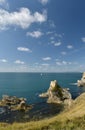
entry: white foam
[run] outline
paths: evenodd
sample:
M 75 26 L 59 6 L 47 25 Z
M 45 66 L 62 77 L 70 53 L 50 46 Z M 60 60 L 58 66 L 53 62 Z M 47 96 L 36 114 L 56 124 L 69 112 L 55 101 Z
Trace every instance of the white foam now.
M 69 83 L 72 85 L 77 85 L 77 83 Z

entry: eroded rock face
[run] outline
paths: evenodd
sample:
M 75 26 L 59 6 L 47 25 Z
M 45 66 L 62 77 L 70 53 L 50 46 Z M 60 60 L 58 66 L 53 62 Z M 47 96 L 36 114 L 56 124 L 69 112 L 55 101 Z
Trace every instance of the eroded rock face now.
M 16 96 L 12 96 L 4 95 L 3 94 L 2 99 L 0 102 L 0 106 L 5 107 L 3 106 L 7 106 L 7 107 L 11 109 L 9 110 L 24 110 L 24 111 L 28 110 L 32 108 L 32 106 L 27 104 L 26 101 L 26 99 L 24 98 L 17 98 Z
M 43 93 L 38 96 L 43 97 L 48 97 L 47 102 L 48 103 L 55 103 L 62 104 L 60 103 L 71 105 L 72 99 L 71 95 L 68 91 L 67 89 L 63 88 L 62 88 L 59 86 L 57 81 L 55 80 L 53 81 L 51 81 L 50 86 L 46 93 Z
M 78 86 L 85 86 L 85 71 L 82 76 L 81 80 L 78 80 L 77 83 Z

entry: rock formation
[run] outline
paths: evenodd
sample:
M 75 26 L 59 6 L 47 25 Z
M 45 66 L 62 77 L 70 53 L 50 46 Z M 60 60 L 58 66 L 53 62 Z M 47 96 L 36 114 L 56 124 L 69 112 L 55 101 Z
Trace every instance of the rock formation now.
M 85 71 L 82 76 L 81 80 L 78 80 L 77 83 L 78 86 L 85 86 Z
M 24 110 L 24 111 L 28 110 L 32 108 L 32 106 L 27 104 L 26 101 L 26 99 L 24 98 L 17 98 L 16 96 L 12 96 L 4 95 L 3 94 L 2 99 L 0 102 L 0 106 L 4 107 L 5 106 L 9 108 L 7 109 L 14 110 Z
M 57 81 L 55 80 L 53 81 L 51 81 L 50 86 L 46 93 L 43 93 L 38 96 L 41 97 L 47 97 L 47 103 L 53 103 L 62 104 L 60 103 L 65 104 L 70 106 L 72 101 L 71 95 L 66 88 L 62 88 L 59 86 Z

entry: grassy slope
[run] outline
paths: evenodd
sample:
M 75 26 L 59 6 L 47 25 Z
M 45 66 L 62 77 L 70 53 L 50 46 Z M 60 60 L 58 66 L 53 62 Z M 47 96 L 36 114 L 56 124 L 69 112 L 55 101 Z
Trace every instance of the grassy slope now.
M 12 125 L 3 123 L 0 123 L 0 130 L 85 130 L 85 93 L 82 94 L 82 95 L 77 98 L 74 102 L 74 104 L 70 109 L 65 111 L 61 113 L 57 116 L 53 117 L 49 119 L 45 119 L 40 121 L 37 121 L 33 122 L 33 121 L 26 123 L 13 123 Z

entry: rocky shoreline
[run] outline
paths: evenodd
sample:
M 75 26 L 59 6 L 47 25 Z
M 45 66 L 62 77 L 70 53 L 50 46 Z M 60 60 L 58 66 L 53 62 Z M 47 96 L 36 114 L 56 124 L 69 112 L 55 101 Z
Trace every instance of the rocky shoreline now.
M 23 98 L 19 98 L 15 96 L 13 96 L 3 95 L 1 100 L 0 101 L 0 122 L 4 122 L 11 123 L 17 121 L 18 122 L 22 122 L 20 121 L 24 122 L 28 120 L 25 119 L 26 113 L 28 114 L 30 109 L 31 110 L 33 107 L 33 105 L 30 105 L 26 103 L 26 99 L 22 97 Z
M 2 109 L 1 112 L 3 109 L 3 107 L 5 111 L 1 113 L 0 114 L 0 122 L 12 123 L 15 122 L 22 122 L 37 121 L 43 119 L 52 117 L 58 114 L 64 109 L 63 106 L 64 105 L 56 104 L 49 104 L 45 102 L 40 102 L 42 103 L 35 104 L 34 103 L 33 108 L 27 111 L 13 110 L 11 110 L 4 106 L 0 107 Z
M 32 109 L 32 105 L 28 105 L 26 102 L 26 99 L 22 97 L 23 98 L 19 98 L 15 96 L 13 96 L 3 95 L 1 100 L 0 101 L 0 108 L 2 109 L 3 108 L 2 112 L 3 110 L 3 112 L 7 110 L 7 109 L 11 111 L 27 111 L 31 109 Z
M 48 118 L 52 116 L 60 113 L 60 112 L 65 110 L 66 109 L 71 108 L 72 105 L 74 101 L 72 98 L 71 94 L 69 90 L 69 88 L 62 88 L 55 79 L 54 81 L 52 81 L 51 80 L 50 85 L 47 91 L 47 92 L 40 94 L 39 95 L 40 98 L 46 98 L 45 102 L 43 104 L 43 102 L 37 105 L 36 104 L 32 105 L 30 105 L 26 103 L 26 99 L 22 97 L 23 98 L 19 98 L 15 96 L 13 96 L 3 95 L 1 100 L 0 101 L 0 122 L 15 122 L 13 121 L 22 122 L 35 120 L 39 120 L 44 118 Z

